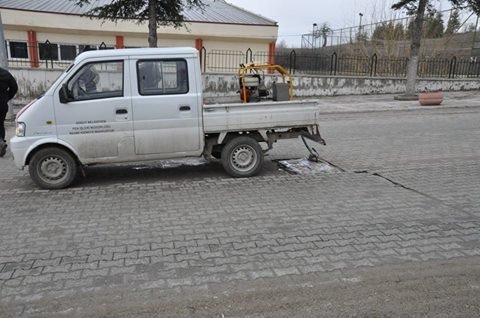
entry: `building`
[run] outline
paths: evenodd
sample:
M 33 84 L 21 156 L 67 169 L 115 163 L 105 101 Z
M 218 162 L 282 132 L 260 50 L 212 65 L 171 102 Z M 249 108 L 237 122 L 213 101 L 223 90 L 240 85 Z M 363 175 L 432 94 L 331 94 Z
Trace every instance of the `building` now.
M 134 21 L 109 22 L 81 16 L 96 5 L 104 3 L 112 0 L 93 0 L 90 5 L 80 7 L 70 0 L 0 0 L 0 6 L 7 44 L 8 55 L 11 66 L 18 66 L 36 68 L 63 68 L 73 60 L 75 56 L 85 50 L 109 48 L 148 47 L 148 29 L 146 23 L 138 24 Z M 191 9 L 184 12 L 187 21 L 186 26 L 178 29 L 171 27 L 159 27 L 158 32 L 158 47 L 184 46 L 194 47 L 201 51 L 204 71 L 229 71 L 246 60 L 261 56 L 268 60 L 273 54 L 278 33 L 278 26 L 276 22 L 233 5 L 221 0 L 203 0 L 206 5 L 205 10 Z

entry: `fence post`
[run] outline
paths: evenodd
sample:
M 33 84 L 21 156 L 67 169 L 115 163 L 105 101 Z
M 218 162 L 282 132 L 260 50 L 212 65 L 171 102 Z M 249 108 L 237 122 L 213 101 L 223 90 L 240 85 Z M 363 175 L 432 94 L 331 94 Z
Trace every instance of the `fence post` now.
M 246 52 L 246 64 L 250 64 L 248 63 L 253 62 L 253 54 L 251 48 L 248 48 Z M 250 60 L 249 58 L 250 56 Z
M 451 60 L 450 62 L 449 73 L 449 78 L 454 78 L 455 76 L 456 71 L 456 67 L 457 59 L 455 55 Z
M 468 71 L 468 74 L 472 73 L 470 77 L 480 77 L 480 66 L 479 62 L 476 57 L 470 60 L 470 64 L 469 69 L 471 69 L 473 65 L 473 71 L 477 70 L 477 72 L 476 76 L 474 72 L 472 72 Z
M 334 52 L 331 57 L 330 71 L 330 75 L 334 75 L 335 76 L 337 72 L 337 65 L 338 57 L 336 52 Z
M 296 51 L 294 50 L 292 50 L 289 56 L 289 73 L 291 74 L 295 74 L 296 64 Z
M 378 57 L 376 53 L 375 52 L 371 59 L 370 72 L 370 77 L 372 77 L 376 76 L 377 65 Z
M 407 57 L 405 58 L 404 71 L 404 76 L 406 76 L 407 72 L 408 65 L 409 61 L 409 58 Z M 418 74 L 418 71 L 417 72 Z
M 476 77 L 478 77 L 476 78 L 480 77 L 480 67 L 479 63 L 477 59 L 475 59 L 474 63 L 475 63 L 477 71 Z
M 200 63 L 202 72 L 206 73 L 206 49 L 203 45 L 199 52 L 200 56 Z

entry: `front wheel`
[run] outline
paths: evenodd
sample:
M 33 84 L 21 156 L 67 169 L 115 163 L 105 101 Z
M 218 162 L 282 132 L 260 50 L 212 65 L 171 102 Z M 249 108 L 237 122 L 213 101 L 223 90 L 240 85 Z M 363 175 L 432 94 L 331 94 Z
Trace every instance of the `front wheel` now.
M 68 187 L 75 179 L 77 172 L 77 165 L 74 158 L 66 151 L 60 148 L 48 147 L 40 150 L 34 154 L 29 163 L 29 172 L 32 179 L 39 187 L 46 189 L 60 189 Z
M 234 177 L 248 177 L 256 175 L 260 170 L 263 163 L 264 156 L 262 148 L 257 141 L 249 137 L 237 137 L 226 144 L 222 151 L 221 158 L 223 166 L 227 173 Z

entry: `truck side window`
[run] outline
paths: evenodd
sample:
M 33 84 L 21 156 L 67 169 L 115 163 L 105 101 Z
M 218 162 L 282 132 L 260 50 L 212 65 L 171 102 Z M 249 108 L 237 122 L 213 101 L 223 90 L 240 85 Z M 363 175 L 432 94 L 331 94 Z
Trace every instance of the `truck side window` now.
M 137 63 L 138 85 L 140 95 L 158 95 L 181 94 L 185 94 L 189 92 L 188 81 L 187 61 L 183 60 L 142 60 Z
M 108 98 L 119 97 L 123 97 L 123 71 L 123 61 L 110 61 L 106 62 L 99 62 L 89 63 L 83 66 L 68 82 L 67 86 L 70 96 L 75 100 L 84 100 Z

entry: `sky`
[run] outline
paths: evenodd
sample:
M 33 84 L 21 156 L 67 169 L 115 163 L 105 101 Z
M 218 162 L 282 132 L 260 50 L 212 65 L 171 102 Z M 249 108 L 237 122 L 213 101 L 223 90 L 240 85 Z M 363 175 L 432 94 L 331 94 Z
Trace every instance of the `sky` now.
M 359 13 L 364 13 L 362 24 L 370 23 L 373 20 L 379 21 L 396 17 L 404 16 L 398 12 L 394 13 L 389 9 L 394 0 L 226 0 L 228 2 L 253 12 L 274 20 L 278 22 L 279 26 L 279 41 L 285 40 L 289 46 L 301 45 L 301 34 L 307 33 L 312 31 L 313 23 L 321 24 L 327 21 L 333 29 L 359 25 Z M 449 9 L 448 0 L 437 0 L 437 6 L 442 10 Z

